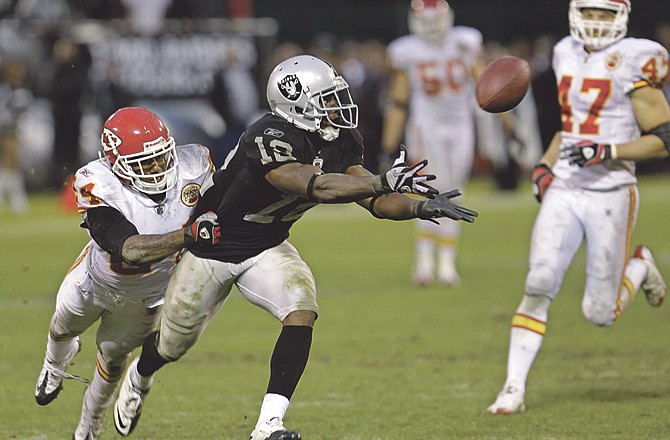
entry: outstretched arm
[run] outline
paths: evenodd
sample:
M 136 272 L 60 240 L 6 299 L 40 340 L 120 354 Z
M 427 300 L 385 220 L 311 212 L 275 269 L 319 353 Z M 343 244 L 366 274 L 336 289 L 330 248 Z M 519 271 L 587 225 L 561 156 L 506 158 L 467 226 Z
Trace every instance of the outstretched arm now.
M 451 199 L 461 195 L 460 190 L 453 190 L 446 193 L 441 193 L 430 199 L 417 198 L 395 193 L 376 196 L 359 201 L 358 204 L 369 210 L 375 217 L 393 220 L 406 220 L 414 218 L 429 220 L 434 222 L 439 218 L 447 217 L 453 220 L 461 220 L 472 223 L 478 212 L 451 203 Z M 362 167 L 358 166 L 349 168 L 348 173 L 355 175 L 370 175 L 371 173 Z
M 89 229 L 92 238 L 102 249 L 112 255 L 119 256 L 128 264 L 137 265 L 158 261 L 180 251 L 188 243 L 197 242 L 201 245 L 215 244 L 219 237 L 218 221 L 215 214 L 207 213 L 200 217 L 192 224 L 184 228 L 162 234 L 139 234 L 137 228 L 116 209 L 108 206 L 91 208 L 85 213 L 83 226 Z
M 322 174 L 320 169 L 312 165 L 302 164 L 295 162 L 280 166 L 268 172 L 265 177 L 268 182 L 284 193 L 300 196 L 319 203 L 346 203 L 360 200 L 377 195 L 395 193 L 411 193 L 432 197 L 439 192 L 425 182 L 436 179 L 434 175 L 419 173 L 427 164 L 426 159 L 412 166 L 408 166 L 404 161 L 405 153 L 402 148 L 400 155 L 390 170 L 380 175 L 374 175 L 368 172 L 362 173 L 332 173 Z

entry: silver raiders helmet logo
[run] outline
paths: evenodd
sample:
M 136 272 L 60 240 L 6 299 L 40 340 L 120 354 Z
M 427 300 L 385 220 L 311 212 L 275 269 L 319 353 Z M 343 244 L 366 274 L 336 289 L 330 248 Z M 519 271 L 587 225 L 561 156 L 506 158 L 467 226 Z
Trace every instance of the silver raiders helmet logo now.
M 302 92 L 302 86 L 299 79 L 294 73 L 283 78 L 278 84 L 279 89 L 282 95 L 289 100 L 294 101 L 298 100 Z

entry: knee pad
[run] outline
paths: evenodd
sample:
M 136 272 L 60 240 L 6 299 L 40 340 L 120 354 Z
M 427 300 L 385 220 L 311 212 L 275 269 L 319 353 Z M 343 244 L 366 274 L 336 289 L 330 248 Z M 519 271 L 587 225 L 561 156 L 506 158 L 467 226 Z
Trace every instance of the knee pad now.
M 173 362 L 179 360 L 196 342 L 199 336 L 195 333 L 184 334 L 177 332 L 164 331 L 165 327 L 162 327 L 158 340 L 155 346 L 158 353 L 163 359 L 169 362 Z
M 530 295 L 526 294 L 523 299 L 517 310 L 517 312 L 534 318 L 544 322 L 546 322 L 548 314 L 548 310 L 551 304 L 551 298 L 541 295 Z
M 55 313 L 50 323 L 49 332 L 51 337 L 56 341 L 60 341 L 73 338 L 80 335 L 82 333 L 68 330 L 58 319 Z
M 532 295 L 540 295 L 552 298 L 556 293 L 558 289 L 558 282 L 556 274 L 552 269 L 544 265 L 538 265 L 530 270 L 527 276 L 525 286 L 526 292 Z
M 582 301 L 582 309 L 584 317 L 590 322 L 598 326 L 610 326 L 614 323 L 616 316 L 612 307 L 606 304 L 595 302 L 589 299 L 587 294 Z

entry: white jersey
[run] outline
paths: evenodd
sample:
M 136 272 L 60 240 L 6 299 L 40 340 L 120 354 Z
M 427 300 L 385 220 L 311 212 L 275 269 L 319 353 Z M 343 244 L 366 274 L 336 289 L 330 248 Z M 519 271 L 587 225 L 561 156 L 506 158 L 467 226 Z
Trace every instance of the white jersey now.
M 629 94 L 636 89 L 648 86 L 659 87 L 668 78 L 668 52 L 658 43 L 645 39 L 627 38 L 590 54 L 585 51 L 583 45 L 570 37 L 565 37 L 554 46 L 553 65 L 556 76 L 559 103 L 562 114 L 562 145 L 570 145 L 586 140 L 608 144 L 627 143 L 639 137 L 640 133 Z M 553 168 L 555 175 L 578 187 L 593 190 L 607 190 L 636 183 L 634 161 L 613 160 L 590 167 L 570 166 L 566 159 L 560 159 Z
M 441 45 L 432 44 L 415 35 L 406 35 L 391 42 L 387 51 L 393 68 L 406 71 L 410 82 L 410 97 L 409 109 L 412 117 L 453 125 L 472 124 L 474 107 L 474 82 L 471 72 L 481 51 L 482 35 L 477 29 L 457 25 L 449 31 Z
M 127 220 L 134 224 L 140 234 L 164 234 L 181 228 L 186 225 L 190 215 L 199 198 L 201 184 L 213 169 L 206 146 L 193 144 L 176 147 L 178 162 L 178 177 L 177 184 L 167 192 L 164 201 L 157 203 L 147 196 L 122 183 L 103 159 L 90 162 L 75 173 L 74 187 L 79 211 L 83 212 L 91 208 L 106 206 L 114 208 L 121 212 Z M 79 258 L 85 258 L 90 278 L 101 287 L 116 295 L 138 298 L 148 298 L 160 296 L 165 292 L 167 284 L 176 264 L 177 253 L 158 262 L 136 266 L 128 265 L 119 257 L 113 257 L 91 240 Z

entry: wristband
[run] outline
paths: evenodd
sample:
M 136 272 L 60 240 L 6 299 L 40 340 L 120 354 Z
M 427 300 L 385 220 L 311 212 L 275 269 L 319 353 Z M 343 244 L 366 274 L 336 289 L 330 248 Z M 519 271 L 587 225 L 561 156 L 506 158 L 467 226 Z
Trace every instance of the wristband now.
M 313 189 L 316 178 L 320 176 L 322 174 L 318 173 L 314 173 L 311 177 L 308 183 L 306 193 L 308 200 L 314 202 L 318 201 L 314 198 L 313 193 Z

